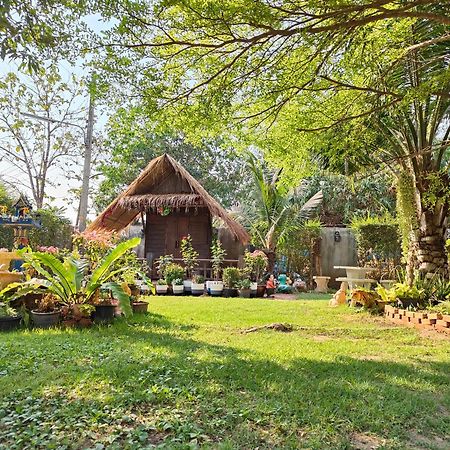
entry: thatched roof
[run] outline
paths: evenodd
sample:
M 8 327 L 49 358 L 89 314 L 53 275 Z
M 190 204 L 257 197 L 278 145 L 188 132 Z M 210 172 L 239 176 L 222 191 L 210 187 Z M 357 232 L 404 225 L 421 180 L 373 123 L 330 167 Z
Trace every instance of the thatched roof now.
M 174 208 L 206 207 L 212 216 L 220 218 L 238 240 L 245 244 L 249 242 L 249 236 L 245 229 L 230 216 L 225 210 L 182 166 L 169 155 L 165 154 L 152 160 L 143 171 L 129 186 L 125 191 L 121 194 L 89 225 L 88 230 L 105 229 L 119 231 L 127 227 L 143 211 L 150 210 L 155 208 L 168 206 Z M 161 187 L 169 177 L 174 174 L 179 178 L 179 192 L 161 192 Z

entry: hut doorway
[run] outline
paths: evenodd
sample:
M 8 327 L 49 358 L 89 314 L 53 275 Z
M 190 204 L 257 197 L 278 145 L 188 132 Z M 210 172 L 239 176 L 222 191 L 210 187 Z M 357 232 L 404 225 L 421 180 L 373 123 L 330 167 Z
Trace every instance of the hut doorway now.
M 192 212 L 172 212 L 165 217 L 155 213 L 148 212 L 146 219 L 145 248 L 145 254 L 151 260 L 156 260 L 160 255 L 172 254 L 175 259 L 181 258 L 180 246 L 182 238 L 189 234 L 191 235 L 194 247 L 199 254 L 199 258 L 210 259 L 210 249 L 212 240 L 211 223 L 210 214 L 206 208 L 199 208 L 196 214 L 192 214 Z

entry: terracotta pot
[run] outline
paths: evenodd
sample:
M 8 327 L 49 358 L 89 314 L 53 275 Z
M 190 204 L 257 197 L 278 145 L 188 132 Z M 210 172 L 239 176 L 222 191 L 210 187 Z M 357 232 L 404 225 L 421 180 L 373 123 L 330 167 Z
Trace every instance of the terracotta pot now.
M 260 298 L 264 297 L 265 292 L 266 290 L 266 286 L 264 285 L 259 285 L 257 286 L 256 297 L 260 297 Z
M 147 313 L 148 309 L 148 303 L 146 302 L 133 302 L 132 305 L 133 313 Z

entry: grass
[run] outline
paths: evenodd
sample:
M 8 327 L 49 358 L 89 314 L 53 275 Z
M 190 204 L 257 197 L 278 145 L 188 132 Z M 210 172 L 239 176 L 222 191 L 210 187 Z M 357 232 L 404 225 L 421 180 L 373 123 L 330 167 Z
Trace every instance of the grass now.
M 231 299 L 159 297 L 151 299 L 151 314 L 134 317 L 128 322 L 117 320 L 114 325 L 82 330 L 19 331 L 0 335 L 0 449 L 70 448 L 97 449 L 190 448 L 248 449 L 259 448 L 361 449 L 448 448 L 450 424 L 450 340 L 422 337 L 418 331 L 389 325 L 383 319 L 352 311 L 345 307 L 335 309 L 327 307 L 327 301 L 303 294 L 301 301 L 278 301 L 259 299 Z M 286 321 L 294 325 L 294 332 L 286 333 L 266 330 L 245 334 L 241 332 L 248 327 Z

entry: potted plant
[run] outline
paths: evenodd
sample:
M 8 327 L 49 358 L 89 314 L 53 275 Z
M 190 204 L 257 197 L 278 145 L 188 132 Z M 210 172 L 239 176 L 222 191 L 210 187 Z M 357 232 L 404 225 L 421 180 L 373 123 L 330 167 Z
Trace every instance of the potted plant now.
M 223 296 L 228 297 L 237 297 L 238 294 L 237 291 L 238 282 L 240 281 L 241 274 L 239 269 L 235 267 L 226 267 L 223 271 L 223 284 L 224 282 Z
M 184 286 L 183 281 L 181 278 L 177 278 L 172 281 L 172 290 L 174 295 L 182 295 L 184 292 Z
M 89 309 L 93 308 L 92 304 L 96 301 L 100 289 L 108 290 L 119 303 L 122 312 L 126 317 L 132 314 L 129 295 L 124 290 L 120 283 L 111 281 L 121 269 L 114 270 L 114 264 L 129 250 L 139 244 L 140 238 L 135 238 L 120 243 L 109 251 L 95 266 L 93 270 L 88 270 L 88 262 L 80 258 L 77 252 L 64 257 L 63 263 L 54 255 L 46 253 L 26 251 L 21 253 L 26 262 L 37 271 L 42 278 L 32 280 L 36 288 L 46 287 L 47 292 L 57 297 L 59 304 L 63 305 L 70 315 L 78 316 L 78 312 L 83 312 L 83 319 Z M 30 282 L 24 282 L 23 289 L 30 289 Z
M 160 295 L 162 295 L 167 294 L 168 286 L 167 282 L 164 278 L 158 280 L 155 287 L 156 289 L 156 293 Z
M 214 280 L 209 282 L 209 293 L 213 296 L 221 296 L 224 286 L 223 282 L 220 278 L 221 269 L 226 255 L 226 251 L 223 248 L 221 243 L 218 239 L 212 244 L 211 249 L 212 271 Z
M 194 270 L 198 265 L 198 252 L 193 248 L 192 237 L 188 234 L 187 236 L 183 237 L 180 243 L 180 250 L 184 265 L 185 265 L 187 279 L 183 282 L 185 292 L 190 293 L 191 291 L 191 286 L 192 282 L 191 278 Z
M 166 281 L 168 286 L 172 286 L 174 280 L 179 279 L 183 280 L 183 278 L 185 274 L 185 270 L 181 265 L 174 263 L 169 263 L 165 269 L 164 274 L 164 278 Z
M 12 308 L 8 305 L 0 302 L 0 331 L 9 331 L 17 329 L 20 325 L 21 319 L 21 315 L 17 314 L 16 310 Z
M 148 309 L 148 302 L 143 300 L 142 297 L 140 297 L 137 299 L 132 300 L 132 307 L 133 313 L 147 313 Z
M 94 321 L 98 323 L 107 323 L 112 322 L 115 316 L 116 305 L 114 300 L 110 295 L 109 291 L 103 291 L 93 300 L 95 309 L 94 316 Z M 129 294 L 129 289 L 127 285 L 128 290 L 127 294 Z
M 33 323 L 36 328 L 49 328 L 56 325 L 60 322 L 61 318 L 61 313 L 60 309 L 59 298 L 53 293 L 49 292 L 41 297 L 37 302 L 36 308 L 31 311 L 31 318 Z
M 205 280 L 203 276 L 199 275 L 195 275 L 192 279 L 191 290 L 192 295 L 201 295 L 204 293 L 205 285 Z
M 244 255 L 244 273 L 250 278 L 251 282 L 250 288 L 252 292 L 252 296 L 256 296 L 263 297 L 265 290 L 265 285 L 263 281 L 264 272 L 267 268 L 268 264 L 268 259 L 266 255 L 262 250 L 256 250 L 250 253 L 247 250 Z
M 249 278 L 245 277 L 243 277 L 238 283 L 238 291 L 239 297 L 246 298 L 250 298 L 251 293 L 251 289 L 250 288 L 251 282 Z

